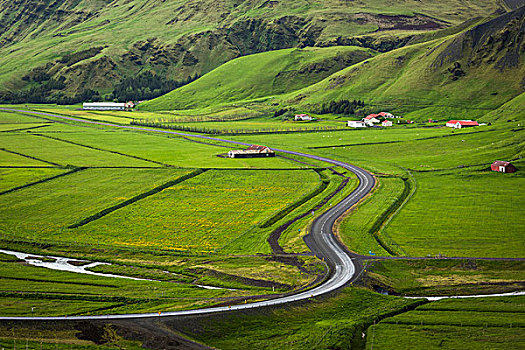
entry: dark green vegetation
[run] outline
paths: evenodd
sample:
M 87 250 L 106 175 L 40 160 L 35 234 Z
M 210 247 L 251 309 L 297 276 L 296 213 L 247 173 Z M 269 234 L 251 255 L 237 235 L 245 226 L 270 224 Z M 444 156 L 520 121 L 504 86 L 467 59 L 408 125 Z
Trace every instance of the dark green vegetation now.
M 508 6 L 496 0 L 481 0 L 467 4 L 457 0 L 442 1 L 439 5 L 432 1 L 409 1 L 395 4 L 382 0 L 351 3 L 336 1 L 302 0 L 262 1 L 253 0 L 241 2 L 201 0 L 189 2 L 180 0 L 168 1 L 119 0 L 111 3 L 64 0 L 45 2 L 2 0 L 0 4 L 0 79 L 3 101 L 26 99 L 51 102 L 66 102 L 93 98 L 118 96 L 123 81 L 133 76 L 150 73 L 161 78 L 157 84 L 134 90 L 138 94 L 135 99 L 141 99 L 175 81 L 181 82 L 196 75 L 201 75 L 236 57 L 274 50 L 298 47 L 354 45 L 385 51 L 402 46 L 430 30 L 446 28 L 477 16 L 486 16 L 496 11 L 504 11 Z M 324 62 L 328 66 L 338 64 L 336 60 Z

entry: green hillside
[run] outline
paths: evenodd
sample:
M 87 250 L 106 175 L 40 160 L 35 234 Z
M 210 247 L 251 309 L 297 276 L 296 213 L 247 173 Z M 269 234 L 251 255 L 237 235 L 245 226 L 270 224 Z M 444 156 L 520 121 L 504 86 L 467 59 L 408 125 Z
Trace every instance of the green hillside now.
M 294 105 L 315 113 L 321 104 L 346 99 L 356 99 L 365 100 L 369 112 L 387 108 L 410 119 L 418 120 L 456 118 L 479 118 L 488 114 L 483 120 L 488 122 L 500 119 L 505 120 L 520 117 L 523 97 L 519 97 L 525 89 L 524 81 L 518 77 L 525 77 L 525 45 L 522 34 L 525 23 L 525 6 L 523 8 L 484 20 L 479 19 L 467 27 L 451 35 L 434 35 L 438 38 L 372 56 L 366 51 L 353 47 L 292 49 L 275 51 L 239 58 L 225 64 L 194 82 L 144 104 L 141 108 L 148 110 L 164 110 L 198 108 L 236 103 L 257 98 L 274 98 L 273 103 L 279 102 L 283 107 Z M 316 84 L 310 85 L 323 76 L 341 68 L 345 62 L 348 66 Z M 347 63 L 360 61 L 353 66 Z
M 54 102 L 71 103 L 93 98 L 123 98 L 144 99 L 169 91 L 195 75 L 201 75 L 236 57 L 273 50 L 297 47 L 355 45 L 386 51 L 405 45 L 412 37 L 433 30 L 450 27 L 479 16 L 486 16 L 496 11 L 503 12 L 509 8 L 509 1 L 487 0 L 464 1 L 458 0 L 433 1 L 429 0 L 412 0 L 394 3 L 384 0 L 361 2 L 306 0 L 286 0 L 274 1 L 252 0 L 242 2 L 231 0 L 221 1 L 201 0 L 189 1 L 139 0 L 91 1 L 67 0 L 45 1 L 23 0 L 16 1 L 0 0 L 0 100 L 7 102 Z
M 299 103 L 314 110 L 319 103 L 350 97 L 364 99 L 372 110 L 388 108 L 411 119 L 444 119 L 452 117 L 475 118 L 482 116 L 508 102 L 514 111 L 520 112 L 518 107 L 523 98 L 511 101 L 525 91 L 523 77 L 525 73 L 525 43 L 523 39 L 523 29 L 525 25 L 525 6 L 520 9 L 486 21 L 466 31 L 449 37 L 398 49 L 381 55 L 343 70 L 315 85 L 298 92 L 292 97 L 287 99 L 287 103 Z
M 281 94 L 294 91 L 309 86 L 346 67 L 367 59 L 373 56 L 373 50 L 354 47 L 344 47 L 320 48 L 288 49 L 267 52 L 243 57 L 230 61 L 195 81 L 154 100 L 142 104 L 140 108 L 146 110 L 159 110 L 184 109 L 202 107 Z

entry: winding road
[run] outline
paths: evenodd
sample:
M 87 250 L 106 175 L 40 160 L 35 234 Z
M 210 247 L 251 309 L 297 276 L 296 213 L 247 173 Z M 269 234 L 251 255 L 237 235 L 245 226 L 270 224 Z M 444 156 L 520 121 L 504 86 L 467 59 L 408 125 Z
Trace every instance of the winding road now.
M 0 320 L 39 320 L 43 321 L 68 320 L 94 320 L 131 319 L 157 317 L 196 315 L 249 309 L 270 306 L 274 306 L 304 300 L 331 292 L 346 285 L 357 277 L 362 269 L 360 262 L 361 256 L 347 252 L 334 235 L 332 229 L 336 220 L 369 193 L 375 184 L 375 179 L 371 174 L 360 168 L 350 164 L 331 159 L 299 152 L 277 149 L 275 151 L 309 158 L 325 162 L 342 167 L 354 173 L 359 178 L 359 183 L 356 189 L 348 196 L 321 215 L 313 222 L 310 234 L 305 237 L 305 242 L 316 256 L 326 262 L 330 269 L 329 276 L 324 282 L 309 290 L 264 301 L 238 305 L 159 313 L 125 314 L 91 316 L 31 317 L 0 317 Z M 240 145 L 251 145 L 246 143 L 199 135 L 190 134 L 171 131 L 121 125 L 92 121 L 40 112 L 5 108 L 0 108 L 2 110 L 16 112 L 45 117 L 59 118 L 71 121 L 148 132 L 160 133 L 218 141 Z

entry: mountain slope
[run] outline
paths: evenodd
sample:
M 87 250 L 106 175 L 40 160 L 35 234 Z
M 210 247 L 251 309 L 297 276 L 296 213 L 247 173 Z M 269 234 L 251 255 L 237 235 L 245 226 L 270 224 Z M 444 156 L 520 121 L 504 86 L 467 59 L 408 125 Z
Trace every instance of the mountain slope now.
M 392 108 L 399 113 L 413 112 L 409 117 L 418 119 L 460 117 L 479 117 L 513 99 L 525 91 L 525 6 L 519 9 L 484 22 L 459 34 L 447 38 L 410 46 L 386 53 L 341 71 L 313 86 L 303 89 L 287 100 L 288 103 L 300 104 L 306 107 L 314 108 L 319 103 L 346 98 L 359 98 L 378 108 Z
M 425 31 L 448 27 L 477 16 L 485 16 L 496 11 L 505 11 L 499 0 L 478 0 L 466 2 L 459 0 L 445 0 L 438 3 L 430 0 L 408 0 L 401 2 L 374 0 L 364 2 L 332 0 L 325 1 L 315 0 L 228 0 L 222 1 L 200 0 L 53 0 L 0 0 L 0 72 L 1 100 L 15 100 L 19 91 L 26 91 L 25 95 L 18 96 L 22 100 L 38 95 L 44 101 L 60 101 L 65 97 L 90 98 L 94 90 L 107 95 L 122 79 L 150 72 L 161 80 L 180 80 L 205 73 L 235 57 L 284 48 L 314 46 L 359 45 L 384 51 L 404 45 L 412 36 Z
M 353 47 L 348 47 L 323 48 L 286 49 L 256 54 L 235 59 L 222 65 L 216 69 L 188 85 L 184 86 L 158 98 L 141 104 L 140 109 L 147 110 L 189 109 L 264 97 L 291 92 L 318 82 L 333 73 L 361 61 L 373 57 L 372 50 Z

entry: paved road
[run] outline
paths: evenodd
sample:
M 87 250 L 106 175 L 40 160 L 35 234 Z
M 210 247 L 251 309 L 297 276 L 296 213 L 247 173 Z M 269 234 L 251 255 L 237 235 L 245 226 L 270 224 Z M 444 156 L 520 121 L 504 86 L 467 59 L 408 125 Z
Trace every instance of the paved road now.
M 275 149 L 275 151 L 309 158 L 330 163 L 334 165 L 343 167 L 356 174 L 359 180 L 359 185 L 351 194 L 317 218 L 314 222 L 310 233 L 305 239 L 306 243 L 316 256 L 325 261 L 330 268 L 330 275 L 324 282 L 312 289 L 295 294 L 264 301 L 239 305 L 160 313 L 89 316 L 53 317 L 0 317 L 0 320 L 81 320 L 110 319 L 126 319 L 204 314 L 273 306 L 303 300 L 331 292 L 346 285 L 358 276 L 362 268 L 361 264 L 357 261 L 360 257 L 347 252 L 333 235 L 332 228 L 336 219 L 370 192 L 376 183 L 373 176 L 361 168 L 340 161 L 293 151 Z M 12 109 L 0 108 L 0 110 L 5 110 L 63 119 L 78 122 L 101 125 L 125 129 L 168 134 L 212 140 L 216 140 L 239 145 L 250 145 L 245 143 L 211 137 L 164 130 L 119 125 L 108 123 L 89 121 L 46 113 Z

